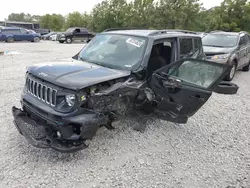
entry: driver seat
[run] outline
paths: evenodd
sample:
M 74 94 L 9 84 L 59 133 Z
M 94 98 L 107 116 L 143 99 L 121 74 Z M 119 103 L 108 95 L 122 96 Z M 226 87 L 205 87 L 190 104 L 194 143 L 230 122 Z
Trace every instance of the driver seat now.
M 160 57 L 160 53 L 159 46 L 158 45 L 154 45 L 152 49 L 148 64 L 147 78 L 150 78 L 155 71 L 166 65 L 166 61 L 161 55 Z

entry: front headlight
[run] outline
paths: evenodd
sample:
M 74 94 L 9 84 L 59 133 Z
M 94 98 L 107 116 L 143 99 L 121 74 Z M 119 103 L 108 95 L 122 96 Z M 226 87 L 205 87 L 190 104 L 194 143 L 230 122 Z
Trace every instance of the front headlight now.
M 220 55 L 216 55 L 211 58 L 212 59 L 216 60 L 217 59 L 226 59 L 231 55 L 229 54 L 222 54 Z
M 68 106 L 72 107 L 73 106 L 74 106 L 76 100 L 76 96 L 73 94 L 69 94 L 65 96 L 65 100 Z

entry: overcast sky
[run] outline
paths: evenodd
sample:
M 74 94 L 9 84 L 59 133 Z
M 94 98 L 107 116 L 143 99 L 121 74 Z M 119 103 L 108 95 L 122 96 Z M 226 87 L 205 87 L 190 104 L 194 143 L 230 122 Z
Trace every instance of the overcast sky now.
M 2 0 L 0 8 L 0 21 L 3 20 L 8 17 L 9 14 L 14 13 L 21 13 L 21 12 L 39 15 L 43 15 L 48 13 L 50 14 L 55 13 L 59 14 L 66 15 L 71 12 L 76 11 L 83 12 L 85 11 L 90 12 L 94 5 L 102 1 L 103 0 L 71 0 L 70 3 L 68 1 L 62 2 L 64 1 L 50 0 L 35 1 L 33 0 Z M 221 5 L 219 4 L 223 1 L 221 0 L 200 0 L 203 4 L 205 8 L 210 8 L 214 6 Z

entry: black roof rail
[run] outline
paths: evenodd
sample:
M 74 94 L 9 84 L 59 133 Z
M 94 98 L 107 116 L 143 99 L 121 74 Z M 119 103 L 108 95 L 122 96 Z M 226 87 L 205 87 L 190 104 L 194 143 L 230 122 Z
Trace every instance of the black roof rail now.
M 191 34 L 197 34 L 197 33 L 193 31 L 183 30 L 169 29 L 167 30 L 162 30 L 154 31 L 149 34 L 150 36 L 155 35 L 164 34 L 174 32 L 182 33 Z
M 140 28 L 132 27 L 130 28 L 110 28 L 103 31 L 104 32 L 114 31 L 123 30 L 146 30 L 146 28 Z

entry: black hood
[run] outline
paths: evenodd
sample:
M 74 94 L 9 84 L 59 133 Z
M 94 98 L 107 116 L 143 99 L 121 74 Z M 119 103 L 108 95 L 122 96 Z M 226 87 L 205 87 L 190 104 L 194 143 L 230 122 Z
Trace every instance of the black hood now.
M 217 47 L 207 46 L 203 46 L 204 52 L 206 55 L 211 55 L 209 54 L 213 55 L 226 54 L 232 53 L 236 48 L 237 47 L 229 48 Z
M 74 90 L 78 90 L 89 86 L 118 78 L 125 77 L 130 75 L 130 71 L 119 70 L 111 69 L 97 65 L 81 61 L 71 60 L 63 62 L 56 62 L 52 64 L 45 64 L 35 65 L 28 67 L 28 72 L 35 76 L 40 78 L 53 84 L 66 88 Z

